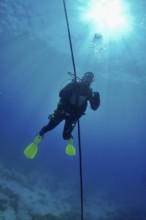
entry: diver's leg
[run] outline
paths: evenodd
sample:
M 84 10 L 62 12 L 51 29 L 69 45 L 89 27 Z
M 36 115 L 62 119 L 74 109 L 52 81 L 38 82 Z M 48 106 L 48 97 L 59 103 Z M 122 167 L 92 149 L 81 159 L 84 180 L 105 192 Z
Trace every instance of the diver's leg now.
M 61 118 L 57 118 L 57 120 L 50 119 L 49 123 L 41 129 L 37 136 L 35 138 L 33 142 L 37 145 L 40 143 L 44 136 L 44 134 L 56 127 L 63 119 Z
M 74 119 L 70 118 L 65 120 L 65 124 L 63 134 L 63 138 L 68 141 L 67 142 L 66 150 L 65 150 L 67 155 L 71 156 L 75 156 L 76 154 L 76 150 L 74 146 L 73 145 L 73 139 L 72 132 L 76 124 L 77 120 L 78 119 Z
M 52 116 L 50 119 L 49 123 L 40 130 L 39 134 L 40 136 L 44 136 L 44 134 L 53 129 L 65 118 L 61 117 L 63 116 L 58 114 L 57 116 Z
M 77 120 L 78 119 L 75 119 L 69 118 L 65 120 L 65 123 L 63 133 L 63 137 L 65 140 L 69 140 L 67 139 L 73 138 L 72 133 L 73 130 L 76 124 Z
M 25 148 L 24 153 L 27 158 L 32 159 L 34 158 L 37 153 L 38 149 L 38 145 L 41 141 L 45 133 L 57 126 L 64 118 L 63 115 L 55 112 L 56 113 L 51 116 L 53 117 L 50 117 L 50 120 L 48 124 L 42 128 L 38 135 L 35 138 L 33 142 L 33 143 L 30 144 Z

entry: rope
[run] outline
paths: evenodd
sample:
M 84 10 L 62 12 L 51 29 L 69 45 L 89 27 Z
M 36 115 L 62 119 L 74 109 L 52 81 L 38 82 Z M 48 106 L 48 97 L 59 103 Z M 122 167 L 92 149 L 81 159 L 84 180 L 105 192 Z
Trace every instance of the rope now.
M 78 124 L 77 122 L 78 128 L 78 136 L 79 152 L 79 161 L 80 177 L 80 199 L 81 205 L 80 203 L 81 207 L 81 220 L 83 220 L 83 216 L 84 212 L 83 207 L 83 182 L 82 167 L 82 158 L 81 143 L 80 127 L 80 122 L 78 118 Z M 68 33 L 69 42 L 70 46 L 71 55 L 72 61 L 74 72 L 75 82 L 77 81 L 77 77 L 75 63 L 74 57 L 72 44 L 70 30 L 68 19 L 67 13 L 65 0 L 63 0 L 64 9 L 66 21 Z
M 70 46 L 71 55 L 74 72 L 75 80 L 76 82 L 76 74 L 77 76 L 76 71 L 75 62 L 73 52 L 73 50 L 71 38 L 70 29 L 68 19 L 67 13 L 65 0 L 63 0 L 64 9 L 66 21 L 68 33 L 69 42 Z
M 82 157 L 81 142 L 80 127 L 80 122 L 79 119 L 77 124 L 78 126 L 78 136 L 79 150 L 79 160 L 80 174 L 80 195 L 81 209 L 81 220 L 83 220 L 83 216 L 84 212 L 83 207 L 83 182 L 82 167 Z

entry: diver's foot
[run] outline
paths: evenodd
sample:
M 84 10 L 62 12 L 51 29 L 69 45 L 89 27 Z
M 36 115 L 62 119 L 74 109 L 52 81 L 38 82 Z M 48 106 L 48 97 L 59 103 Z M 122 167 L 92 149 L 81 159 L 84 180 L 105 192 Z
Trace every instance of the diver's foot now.
M 33 143 L 37 145 L 40 143 L 43 137 L 44 136 L 38 135 L 37 135 L 34 140 Z
M 70 156 L 75 156 L 76 154 L 76 150 L 74 146 L 73 145 L 73 139 L 71 138 L 67 140 L 68 142 L 68 143 L 66 147 L 66 154 Z

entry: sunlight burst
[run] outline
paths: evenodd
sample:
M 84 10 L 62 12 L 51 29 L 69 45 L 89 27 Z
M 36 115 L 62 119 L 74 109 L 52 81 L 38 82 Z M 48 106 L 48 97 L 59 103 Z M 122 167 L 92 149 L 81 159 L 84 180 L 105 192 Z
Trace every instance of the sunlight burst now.
M 131 17 L 129 8 L 129 4 L 123 0 L 92 0 L 80 8 L 80 14 L 81 18 L 82 22 L 83 22 L 90 25 L 90 29 L 91 28 L 93 33 L 100 33 L 107 36 L 107 35 L 111 37 L 117 37 L 122 36 L 128 33 L 131 29 Z

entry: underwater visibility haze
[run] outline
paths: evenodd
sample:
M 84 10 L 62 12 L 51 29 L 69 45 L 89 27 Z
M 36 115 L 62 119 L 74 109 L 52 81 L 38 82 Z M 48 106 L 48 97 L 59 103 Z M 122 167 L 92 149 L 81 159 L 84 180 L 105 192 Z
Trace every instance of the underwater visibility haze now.
M 65 153 L 66 142 L 62 137 L 64 121 L 53 130 L 47 133 L 40 144 L 36 157 L 32 161 L 25 157 L 23 152 L 26 146 L 31 143 L 42 127 L 48 123 L 48 116 L 56 109 L 59 98 L 59 91 L 73 79 L 67 72 L 74 73 L 64 9 L 63 1 L 39 0 L 10 0 L 0 0 L 0 220 L 81 220 L 80 193 L 80 178 L 78 140 L 78 130 L 76 126 L 73 132 L 74 142 L 77 153 L 72 158 Z M 79 0 L 74 1 L 66 0 L 66 5 L 70 29 L 77 76 L 82 77 L 84 73 L 90 71 L 94 73 L 95 79 L 92 86 L 95 91 L 100 91 L 101 104 L 97 111 L 92 111 L 89 105 L 85 115 L 80 120 L 81 145 L 82 153 L 83 191 L 84 220 L 146 220 L 146 136 L 145 132 L 146 128 L 146 61 L 146 2 L 142 0 L 137 1 L 115 0 L 95 0 L 91 1 Z

